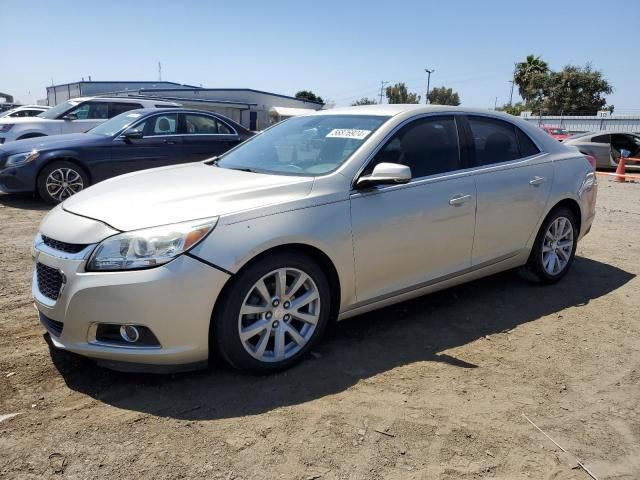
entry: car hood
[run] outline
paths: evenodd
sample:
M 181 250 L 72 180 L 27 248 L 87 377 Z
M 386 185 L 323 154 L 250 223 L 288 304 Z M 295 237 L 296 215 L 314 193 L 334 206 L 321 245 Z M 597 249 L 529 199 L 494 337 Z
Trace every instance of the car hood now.
M 313 177 L 272 175 L 232 170 L 202 163 L 192 163 L 137 172 L 114 178 L 97 184 L 67 199 L 62 205 L 63 209 L 72 213 L 101 221 L 118 230 L 127 231 L 197 219 L 224 215 L 295 200 L 306 196 L 310 193 L 313 183 Z
M 92 134 L 78 133 L 66 134 L 38 137 L 10 142 L 0 147 L 0 153 L 12 154 L 26 152 L 33 150 L 44 151 L 58 149 L 76 148 L 80 146 L 104 142 L 107 137 Z

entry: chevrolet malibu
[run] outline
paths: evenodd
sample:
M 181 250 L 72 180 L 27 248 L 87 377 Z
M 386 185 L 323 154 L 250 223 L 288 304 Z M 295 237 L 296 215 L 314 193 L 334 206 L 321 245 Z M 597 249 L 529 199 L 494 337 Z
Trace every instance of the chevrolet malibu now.
M 289 119 L 256 136 L 218 158 L 124 175 L 88 188 L 55 207 L 43 220 L 33 246 L 35 262 L 32 291 L 40 318 L 55 347 L 97 359 L 99 364 L 116 369 L 154 371 L 183 370 L 203 366 L 215 351 L 230 364 L 244 371 L 273 372 L 297 363 L 319 340 L 328 323 L 515 267 L 525 267 L 545 285 L 564 278 L 573 263 L 577 242 L 589 231 L 594 218 L 597 184 L 591 163 L 573 147 L 564 146 L 538 128 L 516 118 L 484 110 L 414 105 L 384 105 L 329 110 Z

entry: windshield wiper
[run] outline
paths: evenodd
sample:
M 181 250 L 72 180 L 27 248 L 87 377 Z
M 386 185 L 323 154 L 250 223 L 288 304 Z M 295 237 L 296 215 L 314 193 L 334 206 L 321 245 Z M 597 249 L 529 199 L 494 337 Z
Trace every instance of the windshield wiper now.
M 254 173 L 259 173 L 255 170 L 250 168 L 242 167 L 223 167 L 228 169 L 240 171 Z
M 247 167 L 223 167 L 219 165 L 219 157 L 215 157 L 211 158 L 204 161 L 203 163 L 207 165 L 212 165 L 217 167 L 222 168 L 233 170 L 244 171 L 242 172 L 259 173 L 255 170 Z

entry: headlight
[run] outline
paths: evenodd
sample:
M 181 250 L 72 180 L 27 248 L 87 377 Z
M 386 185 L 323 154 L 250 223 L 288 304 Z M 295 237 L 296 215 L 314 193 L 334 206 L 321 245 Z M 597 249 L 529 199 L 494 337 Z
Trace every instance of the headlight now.
M 14 124 L 6 123 L 8 124 L 0 124 L 0 133 L 4 133 L 7 132 L 12 128 Z
M 32 161 L 36 159 L 40 156 L 39 152 L 37 150 L 33 150 L 30 152 L 21 153 L 10 155 L 5 163 L 5 167 L 15 167 L 23 165 Z
M 139 269 L 155 267 L 166 263 L 197 245 L 215 226 L 217 222 L 217 217 L 213 218 L 197 220 L 175 224 L 122 233 L 106 239 L 97 246 L 88 263 L 87 270 L 94 271 L 106 271 Z

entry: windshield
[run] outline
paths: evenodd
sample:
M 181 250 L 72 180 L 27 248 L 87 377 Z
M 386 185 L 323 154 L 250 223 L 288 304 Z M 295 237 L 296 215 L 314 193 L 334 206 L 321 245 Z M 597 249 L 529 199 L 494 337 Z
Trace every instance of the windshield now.
M 129 111 L 116 116 L 105 122 L 88 131 L 88 133 L 105 136 L 113 136 L 120 132 L 141 117 L 141 114 L 134 111 Z
M 18 107 L 11 109 L 0 113 L 0 118 L 4 117 L 8 117 L 13 113 L 15 112 L 20 108 Z
M 59 104 L 44 112 L 37 116 L 41 118 L 55 119 L 65 112 L 69 109 L 79 104 L 81 102 L 69 100 Z
M 254 171 L 264 173 L 303 175 L 319 175 L 328 173 L 336 169 L 378 128 L 390 117 L 379 116 L 346 115 L 314 115 L 291 118 L 254 137 L 246 143 L 224 155 L 217 164 L 224 168 Z

